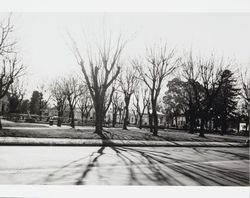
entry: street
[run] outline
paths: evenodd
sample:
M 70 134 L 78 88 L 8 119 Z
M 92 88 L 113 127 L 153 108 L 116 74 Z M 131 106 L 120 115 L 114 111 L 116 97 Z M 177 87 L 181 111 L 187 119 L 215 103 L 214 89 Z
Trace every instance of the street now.
M 245 186 L 249 185 L 249 148 L 235 148 L 198 147 L 194 148 L 176 147 L 60 147 L 38 146 L 0 146 L 0 184 L 34 184 L 79 185 L 193 185 L 198 185 L 215 186 L 219 185 L 234 186 Z

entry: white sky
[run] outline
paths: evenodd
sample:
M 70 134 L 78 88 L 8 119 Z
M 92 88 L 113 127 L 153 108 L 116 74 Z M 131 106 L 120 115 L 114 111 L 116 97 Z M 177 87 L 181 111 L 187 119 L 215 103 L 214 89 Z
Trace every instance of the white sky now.
M 166 41 L 173 47 L 177 48 L 180 54 L 185 50 L 189 50 L 192 46 L 193 51 L 197 53 L 206 54 L 215 51 L 219 55 L 226 57 L 235 58 L 242 68 L 249 66 L 250 58 L 250 28 L 249 24 L 250 18 L 250 14 L 243 13 L 162 13 L 68 13 L 32 13 L 14 13 L 14 17 L 16 25 L 16 30 L 15 34 L 20 46 L 24 64 L 28 66 L 28 90 L 27 97 L 30 98 L 31 93 L 40 83 L 49 81 L 56 76 L 66 74 L 73 71 L 79 71 L 79 67 L 76 62 L 66 43 L 68 30 L 78 42 L 83 44 L 83 29 L 90 43 L 95 42 L 95 38 L 99 36 L 105 22 L 107 29 L 110 29 L 114 35 L 121 33 L 125 38 L 130 40 L 123 55 L 131 58 L 138 55 L 143 55 L 145 51 L 145 47 L 161 40 Z

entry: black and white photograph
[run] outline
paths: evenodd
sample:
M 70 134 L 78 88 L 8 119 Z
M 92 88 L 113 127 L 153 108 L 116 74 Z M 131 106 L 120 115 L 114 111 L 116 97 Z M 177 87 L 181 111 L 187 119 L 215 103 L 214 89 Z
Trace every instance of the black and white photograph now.
M 174 186 L 245 187 L 249 186 L 249 132 L 250 108 L 250 13 L 244 12 L 16 12 L 0 12 L 0 188 L 5 185 L 80 186 L 125 186 Z

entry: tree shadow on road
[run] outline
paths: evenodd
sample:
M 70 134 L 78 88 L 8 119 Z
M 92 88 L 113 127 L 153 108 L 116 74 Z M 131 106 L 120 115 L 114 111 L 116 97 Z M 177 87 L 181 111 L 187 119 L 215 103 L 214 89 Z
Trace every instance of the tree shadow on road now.
M 88 184 L 88 180 L 91 179 L 93 173 L 97 178 L 97 183 L 107 184 L 112 183 L 112 175 L 114 174 L 114 170 L 118 170 L 122 167 L 126 174 L 119 178 L 127 185 L 208 185 L 216 186 L 220 185 L 241 186 L 249 184 L 249 175 L 243 171 L 220 167 L 215 164 L 207 163 L 206 160 L 195 162 L 191 159 L 180 152 L 180 156 L 164 151 L 155 150 L 151 148 L 127 147 L 107 147 L 101 146 L 96 152 L 92 152 L 89 156 L 74 161 L 62 167 L 50 174 L 47 179 L 47 182 L 53 182 L 53 178 L 59 180 L 74 176 L 75 179 L 72 184 L 79 185 Z M 107 153 L 103 152 L 108 148 L 115 153 L 111 156 L 117 159 L 114 163 L 110 163 L 108 168 L 106 167 L 105 171 L 101 171 L 104 167 L 99 163 L 100 159 L 106 157 Z M 69 172 L 68 175 L 62 174 L 66 168 L 72 168 L 74 171 Z M 197 152 L 194 147 L 193 154 L 202 156 L 202 152 Z M 61 177 L 55 177 L 56 174 L 61 174 Z M 210 153 L 211 159 L 215 153 Z M 78 162 L 81 160 L 82 164 Z
M 87 165 L 81 176 L 79 178 L 75 183 L 77 185 L 85 184 L 84 183 L 84 179 L 92 169 L 94 167 L 98 168 L 99 164 L 98 166 L 98 158 L 99 158 L 103 155 L 105 154 L 103 152 L 105 148 L 103 145 L 97 152 L 98 155 L 92 159 L 91 158 Z M 93 153 L 92 154 L 93 156 Z

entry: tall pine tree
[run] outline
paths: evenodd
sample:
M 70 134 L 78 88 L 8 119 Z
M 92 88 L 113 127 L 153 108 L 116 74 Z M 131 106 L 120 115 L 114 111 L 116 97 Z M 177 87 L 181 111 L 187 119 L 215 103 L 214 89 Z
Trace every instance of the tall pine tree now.
M 229 70 L 225 70 L 223 73 L 224 77 L 225 76 L 223 85 L 222 85 L 221 89 L 216 98 L 214 105 L 214 112 L 217 118 L 217 124 L 222 127 L 221 128 L 221 133 L 222 135 L 226 133 L 228 128 L 228 122 L 230 119 L 234 119 L 236 117 L 237 101 L 237 97 L 239 96 L 239 92 L 240 90 L 237 86 L 237 81 L 233 73 Z

